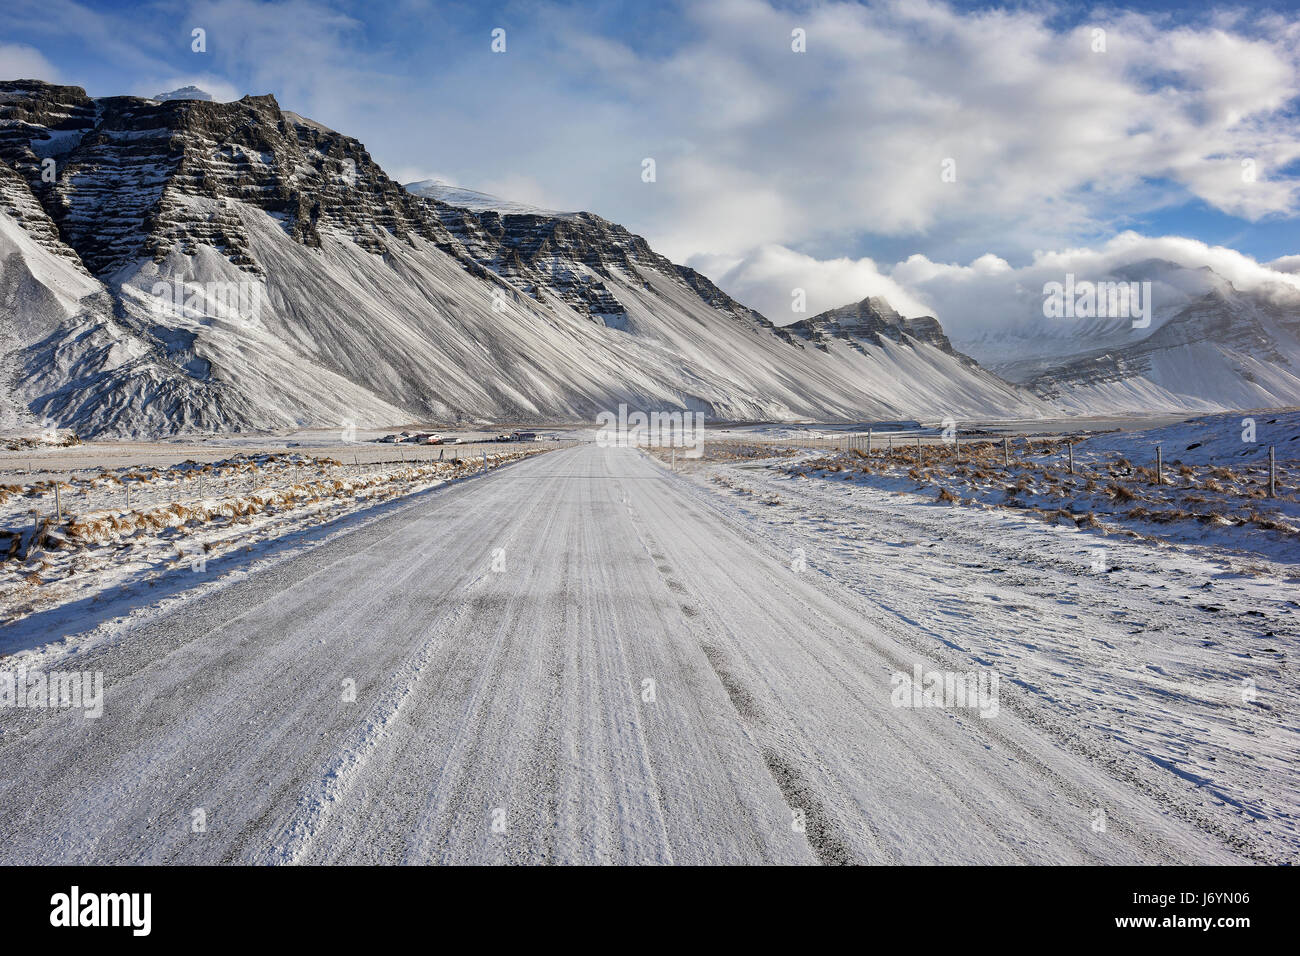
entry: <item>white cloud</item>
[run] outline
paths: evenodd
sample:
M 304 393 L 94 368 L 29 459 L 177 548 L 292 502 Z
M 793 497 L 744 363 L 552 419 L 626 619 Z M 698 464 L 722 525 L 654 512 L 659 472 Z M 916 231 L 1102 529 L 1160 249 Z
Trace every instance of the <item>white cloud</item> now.
M 1043 315 L 1044 283 L 1063 282 L 1069 273 L 1081 282 L 1120 279 L 1152 282 L 1157 326 L 1189 301 L 1226 281 L 1240 291 L 1280 292 L 1293 302 L 1300 293 L 1300 256 L 1291 256 L 1263 264 L 1237 251 L 1182 237 L 1146 237 L 1127 231 L 1101 244 L 1035 252 L 1027 264 L 1017 267 L 990 253 L 964 264 L 939 262 L 918 253 L 895 264 L 879 264 L 868 258 L 820 260 L 771 243 L 740 257 L 696 256 L 689 263 L 780 325 L 871 296 L 881 295 L 905 316 L 936 315 L 954 342 L 983 361 L 1007 360 L 1014 353 L 1063 354 L 1094 346 L 1088 321 L 1046 320 Z M 792 290 L 803 289 L 808 305 L 807 316 L 791 312 Z
M 1300 294 L 1300 275 L 1290 274 L 1278 263 L 1263 264 L 1235 250 L 1181 237 L 1146 237 L 1127 231 L 1098 246 L 1036 252 L 1030 263 L 1017 269 L 986 256 L 967 265 L 936 263 L 918 254 L 884 271 L 930 314 L 937 315 L 955 342 L 970 342 L 1011 329 L 1022 337 L 1033 337 L 1042 332 L 1043 283 L 1063 281 L 1071 273 L 1079 280 L 1098 281 L 1122 275 L 1131 281 L 1151 281 L 1156 307 L 1167 315 L 1217 283 L 1202 270 L 1208 269 L 1243 292 L 1276 287 Z
M 1069 239 L 1111 232 L 1116 218 L 1193 197 L 1245 219 L 1297 212 L 1297 182 L 1276 172 L 1300 156 L 1293 119 L 1282 110 L 1297 96 L 1297 35 L 1230 20 L 1166 30 L 1149 17 L 1099 13 L 1096 23 L 1106 28 L 1106 52 L 1093 52 L 1091 25 L 1057 33 L 1039 11 L 961 13 L 939 3 L 827 4 L 792 13 L 759 0 L 725 0 L 687 9 L 689 42 L 665 57 L 645 54 L 576 31 L 570 58 L 601 77 L 599 87 L 629 102 L 634 134 L 626 117 L 602 135 L 606 142 L 640 141 L 660 165 L 654 190 L 639 190 L 633 176 L 596 179 L 602 209 L 640 227 L 671 256 L 738 255 L 761 245 L 849 244 L 864 234 L 915 238 L 923 249 L 937 233 L 983 232 L 1004 256 Z M 599 139 L 588 138 L 595 159 L 576 163 L 570 175 L 548 169 L 549 179 L 592 193 L 591 165 L 611 162 Z M 807 53 L 791 53 L 788 34 L 795 24 L 807 30 Z M 944 159 L 955 160 L 956 182 L 941 177 Z M 1242 160 L 1253 160 L 1256 178 L 1243 177 Z M 549 114 L 561 131 L 576 122 Z
M 930 306 L 880 270 L 870 258 L 819 260 L 778 245 L 766 245 L 740 260 L 711 256 L 695 256 L 688 264 L 709 276 L 732 295 L 781 325 L 872 296 L 883 296 L 899 311 L 909 316 L 925 314 Z M 806 313 L 792 312 L 795 289 L 802 290 L 806 301 Z
M 7 79 L 37 79 L 55 83 L 62 82 L 57 70 L 37 49 L 21 44 L 0 44 L 0 77 Z

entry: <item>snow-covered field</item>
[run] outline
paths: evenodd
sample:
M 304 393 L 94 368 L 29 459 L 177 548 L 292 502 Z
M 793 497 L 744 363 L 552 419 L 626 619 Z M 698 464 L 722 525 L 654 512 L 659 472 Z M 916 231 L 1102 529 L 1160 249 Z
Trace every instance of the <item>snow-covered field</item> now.
M 759 440 L 729 431 L 713 442 L 715 457 L 764 456 L 775 450 L 802 452 L 787 470 L 799 476 L 866 485 L 891 492 L 927 495 L 949 503 L 1016 510 L 1052 523 L 1065 523 L 1106 536 L 1114 534 L 1209 545 L 1289 563 L 1300 561 L 1300 412 L 1284 411 L 1253 415 L 1221 414 L 1144 429 L 1038 437 L 991 437 L 989 428 L 965 437 L 944 436 L 941 429 L 912 428 L 876 435 L 869 452 L 862 435 L 810 430 L 762 434 Z M 1272 496 L 1270 492 L 1270 447 L 1274 454 Z

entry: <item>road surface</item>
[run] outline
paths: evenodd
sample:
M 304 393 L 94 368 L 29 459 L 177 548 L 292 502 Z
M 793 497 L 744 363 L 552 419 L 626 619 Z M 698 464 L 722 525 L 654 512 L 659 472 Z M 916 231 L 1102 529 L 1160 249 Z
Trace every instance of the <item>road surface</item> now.
M 187 604 L 61 666 L 104 673 L 105 711 L 97 720 L 69 711 L 0 710 L 0 862 L 403 863 L 1108 863 L 1240 861 L 1229 848 L 1003 706 L 993 718 L 969 709 L 896 707 L 890 678 L 928 664 L 873 623 L 873 608 L 859 596 L 751 536 L 712 508 L 707 492 L 637 451 L 583 445 L 524 461 L 421 498 L 403 509 Z

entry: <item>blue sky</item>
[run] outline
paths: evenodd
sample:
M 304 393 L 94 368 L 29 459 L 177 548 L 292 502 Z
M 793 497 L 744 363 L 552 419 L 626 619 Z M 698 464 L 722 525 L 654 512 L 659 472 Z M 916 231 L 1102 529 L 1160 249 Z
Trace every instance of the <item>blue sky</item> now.
M 589 209 L 645 235 L 669 257 L 694 264 L 769 312 L 805 273 L 832 297 L 866 290 L 911 257 L 957 270 L 990 256 L 1018 270 L 1048 250 L 1103 249 L 1121 236 L 1181 236 L 1238 251 L 1261 262 L 1300 253 L 1297 123 L 1300 28 L 1296 2 L 1229 5 L 1142 2 L 1088 6 L 1075 3 L 780 2 L 724 0 L 693 4 L 421 2 L 357 3 L 317 0 L 112 3 L 65 0 L 9 0 L 0 31 L 0 71 L 84 86 L 92 95 L 151 94 L 192 82 L 224 99 L 272 91 L 283 105 L 360 139 L 399 181 L 434 177 L 554 209 Z M 506 52 L 491 51 L 491 30 L 506 29 Z M 206 29 L 207 51 L 190 49 L 194 27 Z M 646 157 L 657 163 L 654 183 L 641 179 Z M 1248 158 L 1258 173 L 1249 183 L 1239 170 Z M 805 50 L 791 49 L 795 29 L 804 30 Z

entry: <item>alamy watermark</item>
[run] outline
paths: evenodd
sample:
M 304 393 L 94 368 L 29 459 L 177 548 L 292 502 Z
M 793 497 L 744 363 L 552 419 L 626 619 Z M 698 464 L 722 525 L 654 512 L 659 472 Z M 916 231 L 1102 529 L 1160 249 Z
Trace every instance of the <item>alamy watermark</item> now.
M 50 925 L 57 928 L 99 927 L 121 927 L 131 929 L 133 937 L 150 936 L 152 897 L 150 892 L 110 893 L 83 892 L 74 884 L 67 893 L 56 893 L 50 898 L 51 911 L 49 919 Z
M 155 314 L 164 314 L 170 311 L 179 316 L 189 318 L 211 317 L 225 320 L 249 328 L 260 327 L 265 295 L 262 284 L 255 281 L 222 281 L 186 282 L 182 274 L 171 280 L 154 283 L 150 292 L 154 296 L 153 307 Z
M 891 676 L 891 702 L 894 707 L 917 708 L 976 709 L 982 719 L 996 717 L 999 711 L 998 694 L 999 674 L 987 670 L 967 672 L 937 671 L 924 672 L 920 663 L 915 663 L 912 674 L 897 672 Z
M 9 707 L 33 709 L 81 709 L 87 719 L 99 718 L 103 712 L 103 672 L 59 671 L 47 672 L 20 667 L 14 671 L 0 671 L 0 707 Z
M 663 411 L 646 412 L 638 411 L 629 413 L 627 404 L 619 404 L 618 412 L 604 411 L 597 414 L 597 445 L 601 447 L 655 447 L 683 449 L 683 458 L 700 458 L 704 448 L 704 412 Z
M 1076 281 L 1074 273 L 1067 273 L 1064 283 L 1049 281 L 1043 285 L 1043 315 L 1048 318 L 1130 318 L 1134 329 L 1150 327 L 1152 315 L 1152 282 Z

